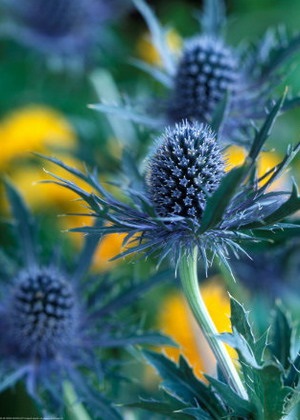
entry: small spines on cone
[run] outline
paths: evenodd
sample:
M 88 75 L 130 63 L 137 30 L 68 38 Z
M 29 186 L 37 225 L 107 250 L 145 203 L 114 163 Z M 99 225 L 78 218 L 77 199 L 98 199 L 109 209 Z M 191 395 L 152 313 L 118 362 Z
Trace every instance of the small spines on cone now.
M 217 189 L 224 174 L 224 160 L 220 149 L 216 142 L 215 135 L 208 126 L 196 123 L 192 124 L 186 121 L 175 125 L 175 128 L 168 128 L 159 140 L 156 150 L 149 159 L 147 177 L 148 193 L 157 213 L 161 217 L 167 218 L 178 216 L 200 220 L 208 197 Z
M 238 87 L 239 77 L 238 59 L 232 50 L 221 40 L 215 38 L 204 36 L 200 36 L 187 41 L 183 49 L 182 55 L 177 67 L 177 71 L 174 77 L 174 84 L 168 108 L 168 116 L 171 122 L 177 122 L 183 119 L 194 120 L 202 122 L 210 122 L 215 111 L 218 105 L 224 98 L 226 92 L 233 94 Z
M 32 272 L 24 271 L 20 273 L 12 290 L 10 300 L 10 335 L 14 346 L 20 355 L 27 356 L 31 355 L 38 358 L 49 357 L 54 357 L 63 347 L 68 345 L 72 339 L 76 329 L 76 317 L 77 307 L 73 289 L 70 283 L 65 280 L 60 274 L 51 268 L 43 269 L 36 268 Z

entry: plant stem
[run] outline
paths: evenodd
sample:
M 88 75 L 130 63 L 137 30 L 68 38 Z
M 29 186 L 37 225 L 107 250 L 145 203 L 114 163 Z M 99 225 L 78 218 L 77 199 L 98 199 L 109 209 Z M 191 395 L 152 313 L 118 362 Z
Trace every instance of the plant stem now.
M 91 418 L 83 406 L 78 399 L 78 398 L 72 385 L 69 381 L 65 381 L 63 385 L 64 395 L 64 399 L 67 406 L 66 407 L 69 417 L 73 420 L 91 420 Z
M 217 338 L 218 332 L 209 314 L 200 292 L 197 273 L 197 260 L 198 250 L 196 246 L 192 254 L 182 256 L 179 265 L 179 271 L 184 293 L 190 307 L 210 347 L 213 352 L 225 378 L 242 399 L 248 399 L 246 391 L 237 372 L 224 344 Z

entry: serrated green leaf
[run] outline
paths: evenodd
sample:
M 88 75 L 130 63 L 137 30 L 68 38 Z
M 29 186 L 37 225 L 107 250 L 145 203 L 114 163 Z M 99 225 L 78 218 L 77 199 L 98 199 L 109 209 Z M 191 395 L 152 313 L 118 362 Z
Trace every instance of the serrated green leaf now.
M 279 366 L 272 364 L 265 364 L 262 369 L 258 370 L 257 372 L 259 376 L 260 380 L 259 384 L 255 384 L 256 391 L 261 403 L 261 408 L 264 420 L 281 420 L 285 413 L 285 405 L 287 396 L 292 392 L 291 388 L 283 386 L 283 375 L 282 371 Z
M 253 333 L 248 318 L 248 314 L 245 310 L 243 306 L 234 298 L 230 295 L 230 300 L 231 314 L 230 318 L 233 332 L 235 330 L 243 337 L 255 356 L 255 341 Z M 259 362 L 259 360 L 256 361 Z
M 290 366 L 289 372 L 287 377 L 285 381 L 285 385 L 295 388 L 299 384 L 300 380 L 300 353 L 298 353 L 294 360 L 292 362 Z
M 201 224 L 200 233 L 201 233 L 217 225 L 222 219 L 223 215 L 233 196 L 248 170 L 248 165 L 244 165 L 237 168 L 232 169 L 222 180 L 218 188 L 207 200 L 205 209 L 203 213 Z
M 222 398 L 225 404 L 229 406 L 233 411 L 234 416 L 245 416 L 250 417 L 254 413 L 255 409 L 249 401 L 243 399 L 237 394 L 226 384 L 206 374 L 205 376 L 213 387 L 217 392 L 220 398 Z
M 298 386 L 288 397 L 286 400 L 285 409 L 285 414 L 289 415 L 288 414 L 291 412 L 295 415 L 293 416 L 295 417 L 291 416 L 292 420 L 293 418 L 297 419 L 299 418 L 300 410 L 300 387 Z M 298 417 L 296 413 L 297 412 L 293 412 L 298 409 Z
M 256 359 L 251 348 L 248 344 L 244 337 L 236 331 L 235 330 L 233 334 L 229 333 L 225 333 L 220 335 L 220 339 L 227 344 L 237 350 L 239 357 L 240 361 L 241 361 L 249 366 L 258 368 L 259 366 L 257 363 Z
M 263 360 L 263 356 L 266 350 L 268 341 L 269 333 L 269 329 L 267 329 L 262 335 L 262 336 L 255 341 L 255 353 L 257 360 Z
M 261 228 L 255 229 L 255 236 L 260 239 L 262 239 L 269 242 L 265 242 L 267 248 L 269 248 L 271 242 L 272 243 L 277 245 L 288 240 L 290 240 L 295 237 L 298 238 L 300 234 L 300 228 L 299 224 L 295 222 L 292 226 L 287 227 L 286 224 L 279 223 L 271 228 Z M 249 232 L 248 230 L 244 232 Z
M 180 356 L 179 366 L 166 357 L 161 354 L 148 351 L 143 351 L 147 359 L 159 373 L 163 381 L 161 386 L 167 393 L 183 402 L 192 406 L 199 406 L 212 415 L 213 418 L 219 418 L 227 414 L 226 412 L 212 391 L 203 383 L 198 380 L 194 375 L 192 370 L 185 360 Z
M 141 398 L 139 402 L 136 403 L 126 404 L 127 407 L 137 408 L 156 413 L 164 416 L 168 416 L 168 418 L 174 418 L 180 420 L 191 420 L 191 416 L 184 414 L 181 409 L 185 406 L 181 403 L 180 405 L 176 399 L 171 399 L 174 401 L 171 403 L 153 399 L 149 400 L 143 399 Z M 175 412 L 180 410 L 182 412 Z
M 280 362 L 282 366 L 286 369 L 290 366 L 291 348 L 292 328 L 290 323 L 286 315 L 281 307 L 278 304 L 276 307 L 270 335 L 271 339 L 271 343 L 269 344 L 269 348 L 271 351 L 273 356 Z

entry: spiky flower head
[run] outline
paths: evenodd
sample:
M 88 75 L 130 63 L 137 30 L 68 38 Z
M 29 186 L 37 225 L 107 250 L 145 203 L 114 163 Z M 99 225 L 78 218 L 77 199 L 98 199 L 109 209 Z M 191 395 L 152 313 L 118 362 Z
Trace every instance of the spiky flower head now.
M 224 174 L 224 160 L 220 149 L 216 142 L 216 137 L 209 127 L 201 124 L 191 124 L 186 121 L 171 128 L 167 128 L 160 139 L 156 150 L 149 160 L 147 179 L 149 190 L 149 196 L 159 216 L 164 217 L 180 216 L 200 220 L 205 206 L 206 200 L 217 188 Z
M 200 21 L 202 30 L 195 37 L 183 40 L 182 54 L 174 54 L 167 41 L 165 30 L 145 0 L 132 0 L 146 21 L 154 47 L 159 54 L 158 69 L 146 63 L 137 61 L 137 66 L 148 73 L 166 89 L 165 99 L 151 97 L 142 111 L 139 101 L 135 104 L 127 100 L 122 106 L 104 103 L 97 104 L 93 108 L 108 114 L 114 113 L 121 117 L 150 127 L 161 128 L 169 124 L 186 119 L 210 124 L 218 134 L 219 142 L 228 143 L 241 143 L 250 148 L 250 140 L 253 136 L 253 122 L 263 121 L 267 110 L 272 108 L 273 98 L 272 94 L 286 76 L 285 65 L 300 47 L 300 38 L 299 33 L 291 39 L 283 29 L 268 31 L 258 42 L 249 44 L 242 43 L 236 47 L 231 47 L 224 38 L 225 20 L 225 9 L 223 1 L 204 0 Z M 286 101 L 284 111 L 299 103 L 297 97 L 292 97 Z
M 6 182 L 6 189 L 18 231 L 17 237 L 19 244 L 13 262 L 6 258 L 6 253 L 1 253 L 2 260 L 0 282 L 0 387 L 2 391 L 19 381 L 23 381 L 29 394 L 52 412 L 61 413 L 64 407 L 64 383 L 71 382 L 75 392 L 80 400 L 84 400 L 93 413 L 93 418 L 120 419 L 119 414 L 99 391 L 99 385 L 95 393 L 93 385 L 105 380 L 111 368 L 111 358 L 103 349 L 127 346 L 144 343 L 158 344 L 170 342 L 159 334 L 143 333 L 133 323 L 122 320 L 119 311 L 124 310 L 139 296 L 157 281 L 153 277 L 144 285 L 137 284 L 131 277 L 127 280 L 122 274 L 122 286 L 120 286 L 120 275 L 114 272 L 114 277 L 87 274 L 98 244 L 98 238 L 94 237 L 87 238 L 81 251 L 76 256 L 76 260 L 65 266 L 55 251 L 55 258 L 45 263 L 46 255 L 41 256 L 35 220 L 29 212 L 20 195 L 10 183 Z
M 65 346 L 73 341 L 76 330 L 76 313 L 77 311 L 74 292 L 72 286 L 58 271 L 46 267 L 44 268 L 39 268 L 29 271 L 21 271 L 11 292 L 9 320 L 10 332 L 13 343 L 22 356 L 26 356 L 30 355 L 38 358 L 53 357 Z
M 141 175 L 133 160 L 127 154 L 124 163 L 124 169 L 133 176 L 128 185 L 120 186 L 128 201 L 121 201 L 108 192 L 99 182 L 96 173 L 83 173 L 54 158 L 47 158 L 51 161 L 92 186 L 94 192 L 88 192 L 68 180 L 57 176 L 57 183 L 76 193 L 87 203 L 91 210 L 91 214 L 107 224 L 99 228 L 84 226 L 73 231 L 97 234 L 125 233 L 124 243 L 130 243 L 130 247 L 119 256 L 143 251 L 148 255 L 154 253 L 159 256 L 160 261 L 170 254 L 175 262 L 179 260 L 182 253 L 189 253 L 197 247 L 200 251 L 206 269 L 216 254 L 228 267 L 228 255 L 231 250 L 236 255 L 244 251 L 240 244 L 260 240 L 264 236 L 273 240 L 275 230 L 294 226 L 281 221 L 300 208 L 295 187 L 291 192 L 270 190 L 271 185 L 282 173 L 288 164 L 298 152 L 300 145 L 289 149 L 283 161 L 279 163 L 264 177 L 256 179 L 256 160 L 269 135 L 272 125 L 281 111 L 285 96 L 274 105 L 272 110 L 267 116 L 261 130 L 256 133 L 252 147 L 242 165 L 224 174 L 224 162 L 220 149 L 210 129 L 202 124 L 185 121 L 164 132 L 148 161 L 148 165 L 145 175 Z
M 176 121 L 182 118 L 194 119 L 200 121 L 210 122 L 218 105 L 222 100 L 227 92 L 233 94 L 237 89 L 238 82 L 240 77 L 238 66 L 238 60 L 232 49 L 229 48 L 221 39 L 205 36 L 201 36 L 192 39 L 186 42 L 183 49 L 181 58 L 177 66 L 174 82 L 173 92 L 169 107 L 169 116 L 171 120 Z

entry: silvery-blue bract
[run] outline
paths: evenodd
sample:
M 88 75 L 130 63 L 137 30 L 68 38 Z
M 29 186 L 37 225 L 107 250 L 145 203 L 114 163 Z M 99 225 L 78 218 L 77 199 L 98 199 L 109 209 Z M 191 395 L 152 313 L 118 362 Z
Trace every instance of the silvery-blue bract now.
M 300 48 L 300 36 L 289 37 L 284 29 L 269 30 L 257 43 L 242 42 L 238 47 L 229 46 L 224 37 L 225 17 L 225 8 L 222 0 L 208 0 L 204 2 L 204 11 L 200 18 L 201 30 L 191 38 L 183 39 L 183 45 L 180 53 L 174 53 L 167 42 L 166 31 L 161 25 L 151 9 L 144 0 L 134 0 L 135 5 L 143 16 L 148 26 L 152 41 L 161 59 L 161 64 L 154 66 L 140 60 L 133 60 L 137 66 L 148 73 L 163 86 L 165 93 L 164 97 L 149 97 L 141 108 L 141 100 L 126 99 L 126 104 L 113 105 L 106 102 L 94 105 L 93 108 L 105 113 L 111 113 L 156 129 L 186 119 L 192 122 L 196 121 L 209 124 L 219 133 L 219 141 L 227 143 L 240 143 L 250 147 L 250 139 L 252 135 L 253 123 L 260 123 L 265 117 L 265 111 L 273 106 L 274 92 L 286 76 L 286 65 Z M 299 104 L 299 97 L 292 97 L 285 101 L 284 111 Z
M 110 275 L 92 275 L 88 273 L 99 238 L 89 236 L 79 255 L 75 255 L 71 266 L 64 264 L 62 256 L 55 254 L 50 261 L 44 261 L 37 235 L 37 224 L 25 206 L 21 197 L 12 185 L 7 182 L 6 188 L 14 218 L 13 222 L 16 228 L 19 248 L 14 248 L 14 259 L 7 258 L 7 262 L 1 269 L 0 300 L 0 392 L 15 385 L 18 381 L 23 381 L 29 394 L 38 402 L 43 402 L 43 407 L 51 412 L 60 413 L 63 408 L 64 398 L 64 383 L 70 383 L 78 397 L 91 411 L 95 417 L 104 416 L 104 418 L 121 419 L 120 415 L 111 402 L 99 392 L 99 387 L 103 387 L 109 370 L 110 360 L 107 356 L 101 359 L 101 350 L 111 348 L 120 347 L 124 349 L 128 346 L 141 343 L 162 344 L 170 341 L 159 334 L 151 332 L 143 332 L 132 322 L 126 321 L 124 310 L 158 280 L 153 276 L 144 284 L 140 285 L 136 279 Z
M 157 146 L 147 159 L 146 174 L 141 175 L 132 160 L 127 155 L 125 161 L 125 172 L 134 176 L 125 184 L 119 185 L 125 200 L 121 201 L 103 188 L 98 179 L 96 170 L 85 174 L 55 159 L 48 158 L 94 188 L 91 194 L 68 180 L 57 177 L 57 183 L 73 191 L 87 203 L 93 216 L 108 223 L 100 228 L 86 227 L 75 229 L 77 231 L 98 234 L 106 234 L 116 232 L 128 234 L 124 242 L 129 244 L 128 250 L 120 255 L 125 255 L 139 251 L 147 255 L 155 253 L 160 260 L 169 255 L 177 262 L 182 253 L 189 252 L 197 245 L 206 268 L 216 254 L 228 267 L 228 258 L 231 250 L 236 256 L 243 251 L 242 244 L 250 241 L 276 240 L 276 235 L 284 230 L 286 236 L 298 226 L 286 222 L 286 218 L 300 207 L 296 187 L 291 191 L 273 191 L 269 188 L 285 169 L 298 150 L 299 145 L 293 149 L 289 147 L 286 158 L 258 180 L 256 176 L 256 160 L 268 136 L 275 119 L 281 109 L 283 100 L 279 100 L 267 117 L 260 131 L 256 133 L 253 144 L 243 165 L 235 168 L 223 176 L 224 165 L 218 146 L 211 141 L 216 136 L 205 126 L 185 121 L 167 129 L 157 141 Z

